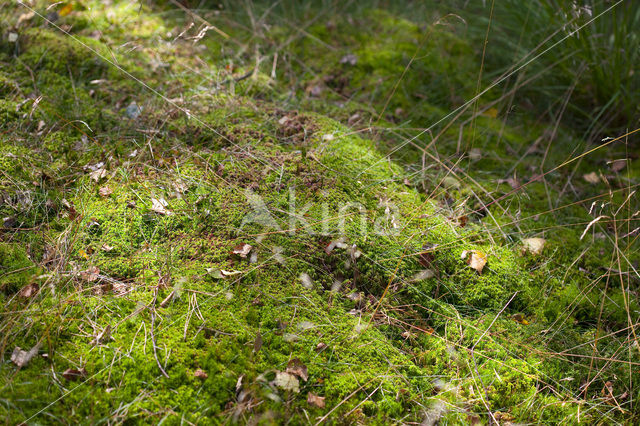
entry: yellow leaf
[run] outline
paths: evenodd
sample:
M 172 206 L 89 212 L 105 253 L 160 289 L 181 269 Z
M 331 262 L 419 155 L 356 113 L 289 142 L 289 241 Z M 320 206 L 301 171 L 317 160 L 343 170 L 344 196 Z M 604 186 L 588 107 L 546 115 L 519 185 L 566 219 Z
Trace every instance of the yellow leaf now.
M 78 252 L 80 256 L 86 259 L 88 259 L 88 256 L 86 252 L 84 251 L 86 250 L 80 249 L 79 252 Z
M 67 3 L 61 8 L 59 12 L 58 11 L 59 16 L 65 16 L 69 14 L 73 9 L 73 5 L 71 3 Z
M 480 275 L 483 269 L 487 262 L 487 256 L 483 253 L 479 251 L 473 250 L 470 251 L 464 250 L 461 256 L 462 259 L 467 259 L 467 262 L 471 268 L 475 269 Z
M 526 319 L 523 314 L 519 313 L 516 314 L 512 316 L 513 320 L 523 325 L 527 325 L 530 323 Z

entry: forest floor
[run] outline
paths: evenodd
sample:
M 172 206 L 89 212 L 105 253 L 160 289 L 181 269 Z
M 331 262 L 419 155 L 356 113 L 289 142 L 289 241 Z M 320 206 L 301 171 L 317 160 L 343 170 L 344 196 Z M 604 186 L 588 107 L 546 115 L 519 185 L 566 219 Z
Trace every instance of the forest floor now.
M 433 424 L 437 423 L 633 423 L 639 419 L 639 230 L 640 224 L 638 136 L 633 129 L 605 135 L 606 128 L 584 132 L 571 96 L 586 97 L 580 84 L 566 86 L 560 98 L 525 89 L 543 84 L 548 75 L 494 67 L 491 37 L 485 53 L 469 19 L 434 7 L 417 10 L 362 6 L 327 7 L 247 4 L 219 6 L 211 1 L 191 10 L 177 2 L 86 1 L 79 2 L 9 1 L 0 10 L 0 417 L 3 423 L 324 423 Z

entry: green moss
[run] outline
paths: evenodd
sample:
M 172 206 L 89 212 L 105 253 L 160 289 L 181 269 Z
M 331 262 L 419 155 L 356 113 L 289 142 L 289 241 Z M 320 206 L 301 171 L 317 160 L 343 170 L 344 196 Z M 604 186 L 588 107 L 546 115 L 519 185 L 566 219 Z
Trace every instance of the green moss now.
M 16 244 L 0 242 L 0 287 L 3 293 L 11 295 L 31 283 L 40 272 L 40 270 L 28 256 L 24 249 Z

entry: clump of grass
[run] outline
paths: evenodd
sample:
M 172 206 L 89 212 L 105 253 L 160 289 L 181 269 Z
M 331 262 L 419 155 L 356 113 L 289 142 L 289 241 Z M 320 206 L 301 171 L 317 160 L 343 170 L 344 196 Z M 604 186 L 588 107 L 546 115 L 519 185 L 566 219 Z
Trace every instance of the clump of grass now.
M 536 110 L 553 118 L 569 88 L 573 87 L 564 121 L 568 126 L 583 132 L 587 140 L 594 141 L 638 126 L 639 111 L 640 75 L 636 70 L 640 57 L 640 37 L 634 29 L 640 27 L 640 6 L 637 2 L 589 0 L 585 1 L 561 0 L 546 0 L 541 2 L 523 4 L 515 1 L 495 2 L 493 15 L 494 25 L 490 34 L 486 59 L 488 68 L 494 73 L 511 68 L 513 63 L 522 63 L 520 58 L 529 58 L 544 52 L 541 56 L 518 72 L 524 79 L 535 74 L 536 80 L 519 89 L 516 96 L 534 104 Z M 461 12 L 469 24 L 469 34 L 478 44 L 483 41 L 487 19 L 491 2 L 466 2 Z

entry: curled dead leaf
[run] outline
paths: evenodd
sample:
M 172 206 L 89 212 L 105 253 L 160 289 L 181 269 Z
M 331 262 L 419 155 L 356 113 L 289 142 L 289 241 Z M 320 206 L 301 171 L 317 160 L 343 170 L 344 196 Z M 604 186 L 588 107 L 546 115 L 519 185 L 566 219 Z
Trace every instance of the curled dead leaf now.
M 165 208 L 169 205 L 168 204 L 164 198 L 155 199 L 157 198 L 152 198 L 152 205 L 151 209 L 152 211 L 161 215 L 170 215 L 173 213 Z
M 203 370 L 199 368 L 193 372 L 195 378 L 205 381 L 208 377 L 208 374 Z
M 309 405 L 319 408 L 325 408 L 325 397 L 321 397 L 310 392 L 308 394 L 307 401 Z
M 95 182 L 98 183 L 99 181 L 107 176 L 107 172 L 105 168 L 100 168 L 93 171 L 89 174 L 90 178 Z
M 428 279 L 433 278 L 435 275 L 434 271 L 430 269 L 426 269 L 418 272 L 413 276 L 412 281 L 420 281 Z
M 248 244 L 244 243 L 237 246 L 233 249 L 233 254 L 235 254 L 243 258 L 246 258 L 248 254 L 249 254 L 253 247 Z
M 625 168 L 627 164 L 627 160 L 625 159 L 617 159 L 619 160 L 614 160 L 609 163 L 612 171 L 616 173 L 620 172 L 621 171 Z
M 523 240 L 524 250 L 530 252 L 531 254 L 536 256 L 541 254 L 545 246 L 546 240 L 542 238 L 528 238 Z
M 107 197 L 113 193 L 112 189 L 107 186 L 102 186 L 104 187 L 99 188 L 99 195 L 102 197 Z
M 482 274 L 482 271 L 487 262 L 487 256 L 482 252 L 474 250 L 468 251 L 466 250 L 462 252 L 461 258 L 466 259 L 468 264 L 471 268 L 477 270 L 478 274 Z
M 40 346 L 39 342 L 32 348 L 28 351 L 23 351 L 20 347 L 16 346 L 13 351 L 11 357 L 11 361 L 17 366 L 21 368 L 27 365 L 30 360 L 37 354 Z
M 39 290 L 39 285 L 36 283 L 30 283 L 24 287 L 18 292 L 18 296 L 25 299 L 31 298 L 37 294 Z
M 286 370 L 287 373 L 292 374 L 302 379 L 306 382 L 308 379 L 308 374 L 307 367 L 297 358 L 293 358 L 288 362 Z
M 82 378 L 86 377 L 86 370 L 83 368 L 79 369 L 75 369 L 69 368 L 62 373 L 62 376 L 67 380 L 72 381 L 76 381 Z
M 225 278 L 229 276 L 237 275 L 242 273 L 242 271 L 228 271 L 220 269 L 211 268 L 207 268 L 206 270 L 208 274 L 212 277 L 216 279 L 221 279 Z
M 471 160 L 476 161 L 481 159 L 483 155 L 482 150 L 478 148 L 471 148 L 473 149 L 469 150 L 468 155 Z
M 261 334 L 262 333 L 258 332 L 254 341 L 253 350 L 255 353 L 259 352 L 261 348 L 263 343 L 263 339 Z
M 107 324 L 107 327 L 99 333 L 96 335 L 94 343 L 97 345 L 106 341 L 110 338 L 111 334 L 111 326 Z
M 328 346 L 328 345 L 322 342 L 321 342 L 317 344 L 315 350 L 316 352 L 320 352 L 327 348 Z

